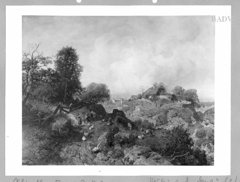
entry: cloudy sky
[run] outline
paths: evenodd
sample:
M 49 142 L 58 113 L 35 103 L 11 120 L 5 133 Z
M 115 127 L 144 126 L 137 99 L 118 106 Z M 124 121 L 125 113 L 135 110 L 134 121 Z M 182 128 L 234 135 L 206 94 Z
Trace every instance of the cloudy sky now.
M 164 82 L 170 90 L 177 85 L 181 85 L 186 89 L 193 88 L 197 89 L 200 99 L 205 101 L 214 100 L 214 24 L 211 17 L 110 17 L 71 17 L 25 16 L 23 19 L 23 51 L 28 51 L 32 49 L 34 44 L 40 43 L 39 51 L 46 56 L 55 56 L 58 50 L 65 46 L 71 46 L 76 49 L 79 56 L 79 62 L 84 68 L 81 78 L 81 82 L 85 86 L 92 82 L 103 83 L 107 84 L 113 97 L 128 97 L 150 87 L 154 82 Z

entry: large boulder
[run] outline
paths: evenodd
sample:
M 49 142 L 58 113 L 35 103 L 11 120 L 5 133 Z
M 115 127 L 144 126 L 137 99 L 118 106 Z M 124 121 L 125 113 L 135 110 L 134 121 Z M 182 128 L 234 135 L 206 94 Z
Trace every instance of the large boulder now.
M 116 109 L 114 109 L 112 113 L 108 113 L 105 118 L 105 121 L 114 125 L 120 128 L 128 129 L 132 130 L 133 126 L 133 122 L 127 118 L 124 112 L 120 110 Z
M 88 109 L 96 114 L 96 116 L 104 118 L 102 117 L 105 117 L 106 113 L 106 111 L 104 107 L 102 106 L 104 105 L 98 104 L 93 104 L 89 106 L 88 105 Z

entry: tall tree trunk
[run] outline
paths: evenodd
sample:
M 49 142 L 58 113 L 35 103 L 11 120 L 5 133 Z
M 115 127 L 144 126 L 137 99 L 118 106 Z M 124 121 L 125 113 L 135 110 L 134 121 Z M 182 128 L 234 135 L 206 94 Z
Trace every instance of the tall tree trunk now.
M 67 88 L 67 82 L 65 80 L 65 86 L 64 95 L 63 104 L 67 103 L 66 102 Z

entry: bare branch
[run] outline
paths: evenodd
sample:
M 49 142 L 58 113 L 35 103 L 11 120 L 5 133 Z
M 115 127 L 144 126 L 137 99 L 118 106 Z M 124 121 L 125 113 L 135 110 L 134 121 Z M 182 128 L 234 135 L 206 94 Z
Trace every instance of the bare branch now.
M 39 49 L 40 44 L 38 44 L 40 43 L 36 44 L 36 48 L 32 51 L 31 58 L 32 59 L 33 59 L 34 53 L 37 52 L 38 47 Z

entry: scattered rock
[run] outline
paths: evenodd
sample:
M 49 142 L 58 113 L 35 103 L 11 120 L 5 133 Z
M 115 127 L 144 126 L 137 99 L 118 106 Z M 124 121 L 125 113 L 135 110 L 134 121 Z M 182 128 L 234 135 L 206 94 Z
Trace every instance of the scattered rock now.
M 92 130 L 94 127 L 94 125 L 91 125 L 89 128 L 89 130 Z
M 150 132 L 150 130 L 148 129 L 144 132 L 147 134 L 151 133 Z
M 94 147 L 92 150 L 93 153 L 96 153 L 100 151 L 98 147 Z
M 86 141 L 86 137 L 84 135 L 82 138 L 82 141 Z

